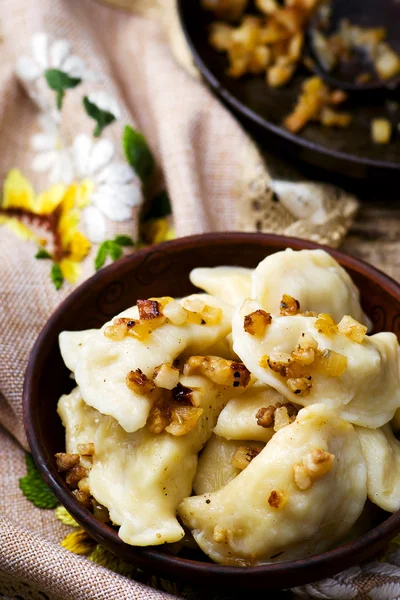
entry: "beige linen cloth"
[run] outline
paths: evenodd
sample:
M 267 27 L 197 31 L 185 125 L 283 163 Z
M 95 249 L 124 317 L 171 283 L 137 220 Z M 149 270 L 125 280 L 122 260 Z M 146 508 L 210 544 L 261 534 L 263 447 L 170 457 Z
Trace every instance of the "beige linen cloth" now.
M 138 177 L 121 166 L 122 154 L 117 145 L 126 122 L 144 133 L 158 165 L 158 177 L 153 189 L 167 188 L 172 202 L 175 231 L 178 236 L 217 230 L 273 231 L 338 245 L 350 225 L 358 203 L 340 190 L 312 183 L 275 180 L 254 145 L 230 113 L 207 91 L 194 70 L 179 27 L 173 0 L 160 3 L 137 0 L 135 13 L 124 13 L 88 0 L 0 0 L 1 61 L 0 66 L 0 113 L 2 149 L 0 157 L 0 175 L 2 182 L 13 167 L 21 170 L 38 192 L 62 181 L 83 180 L 87 174 L 82 166 L 86 162 L 95 186 L 91 200 L 82 213 L 84 231 L 93 246 L 83 263 L 79 281 L 94 273 L 93 260 L 99 241 L 123 233 L 136 237 L 142 193 Z M 69 529 L 55 518 L 54 511 L 37 509 L 24 498 L 18 486 L 18 478 L 25 475 L 24 450 L 28 448 L 22 424 L 21 396 L 24 372 L 31 347 L 50 314 L 74 287 L 66 282 L 58 292 L 50 281 L 47 261 L 35 260 L 35 242 L 19 239 L 9 227 L 0 226 L 0 591 L 4 598 L 43 599 L 165 599 L 173 596 L 130 580 L 64 550 L 58 545 Z M 400 593 L 396 556 L 393 564 L 372 563 L 296 592 L 304 598 L 398 598 Z M 60 117 L 54 108 L 55 93 L 44 84 L 43 68 L 68 63 L 71 73 L 81 73 L 82 84 L 66 92 Z M 83 95 L 88 95 L 114 114 L 115 120 L 97 140 L 89 138 L 94 123 L 80 110 Z M 106 161 L 124 178 L 122 191 L 115 190 L 112 176 L 104 183 Z M 43 236 L 40 220 L 32 225 Z M 70 158 L 74 152 L 76 169 L 73 173 Z M 186 589 L 185 596 L 200 597 Z

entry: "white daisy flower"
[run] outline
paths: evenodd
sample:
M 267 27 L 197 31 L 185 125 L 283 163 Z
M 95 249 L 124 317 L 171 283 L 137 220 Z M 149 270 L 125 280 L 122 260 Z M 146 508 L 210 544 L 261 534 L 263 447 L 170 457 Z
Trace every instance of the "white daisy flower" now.
M 88 98 L 91 104 L 96 105 L 98 109 L 104 112 L 107 112 L 112 114 L 116 120 L 121 119 L 121 111 L 119 106 L 117 102 L 113 97 L 102 91 L 89 93 Z
M 16 67 L 16 74 L 32 99 L 42 110 L 48 110 L 52 108 L 46 95 L 48 87 L 43 77 L 47 69 L 56 69 L 63 72 L 72 78 L 76 78 L 86 81 L 96 81 L 97 78 L 94 73 L 87 68 L 84 61 L 78 56 L 71 53 L 70 43 L 66 40 L 57 40 L 51 43 L 49 41 L 49 36 L 45 33 L 41 32 L 33 35 L 31 43 L 32 56 L 23 56 L 18 59 Z
M 88 238 L 96 244 L 104 241 L 107 231 L 107 219 L 116 222 L 129 220 L 132 216 L 132 208 L 141 204 L 143 199 L 140 180 L 131 167 L 126 163 L 119 161 L 113 161 L 115 152 L 114 144 L 106 139 L 95 142 L 88 136 L 80 135 L 75 138 L 72 148 L 72 153 L 76 175 L 80 179 L 91 179 L 95 185 L 95 189 L 91 197 L 91 204 L 83 210 L 83 217 Z
M 30 141 L 32 149 L 37 152 L 31 164 L 32 169 L 36 172 L 43 173 L 48 173 L 50 184 L 63 183 L 67 185 L 71 183 L 75 176 L 71 150 L 63 145 L 63 141 L 60 135 L 58 125 L 47 114 L 41 114 L 38 119 L 42 131 L 32 136 Z

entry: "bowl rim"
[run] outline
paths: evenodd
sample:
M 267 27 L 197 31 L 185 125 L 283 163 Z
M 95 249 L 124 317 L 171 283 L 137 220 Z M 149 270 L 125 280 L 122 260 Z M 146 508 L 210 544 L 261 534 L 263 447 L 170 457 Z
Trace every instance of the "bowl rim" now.
M 248 243 L 282 250 L 284 246 L 296 249 L 323 249 L 330 253 L 344 268 L 351 267 L 369 278 L 373 277 L 383 289 L 400 300 L 400 284 L 392 278 L 364 261 L 346 254 L 338 250 L 307 240 L 275 234 L 253 233 L 231 231 L 209 233 L 183 237 L 139 250 L 106 267 L 83 282 L 63 300 L 52 314 L 42 329 L 31 351 L 25 375 L 23 393 L 23 414 L 25 430 L 32 455 L 39 470 L 55 495 L 79 523 L 85 529 L 100 543 L 106 546 L 117 541 L 130 549 L 137 559 L 137 564 L 150 561 L 172 568 L 171 576 L 179 575 L 194 569 L 199 575 L 229 576 L 234 577 L 244 573 L 257 579 L 261 576 L 283 575 L 289 571 L 300 572 L 306 564 L 308 568 L 317 570 L 321 568 L 327 576 L 342 570 L 336 567 L 329 568 L 338 562 L 348 560 L 348 568 L 361 560 L 358 556 L 365 556 L 365 549 L 377 542 L 384 540 L 388 541 L 400 531 L 400 511 L 394 513 L 378 525 L 355 539 L 325 552 L 303 559 L 245 567 L 229 566 L 174 556 L 159 551 L 158 547 L 137 547 L 124 543 L 118 535 L 117 531 L 99 521 L 71 495 L 70 491 L 62 481 L 54 466 L 47 462 L 39 439 L 36 419 L 30 400 L 35 388 L 35 373 L 36 363 L 48 338 L 61 315 L 75 303 L 75 299 L 90 290 L 94 282 L 99 282 L 107 274 L 112 273 L 117 275 L 119 271 L 128 268 L 131 263 L 157 252 L 172 250 L 187 249 L 188 242 L 197 246 L 221 245 L 234 242 L 239 244 Z

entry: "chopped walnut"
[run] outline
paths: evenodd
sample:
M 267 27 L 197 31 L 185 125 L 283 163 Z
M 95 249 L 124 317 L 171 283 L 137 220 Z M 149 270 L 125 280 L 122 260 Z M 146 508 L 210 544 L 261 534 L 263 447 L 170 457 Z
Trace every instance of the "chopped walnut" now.
M 136 324 L 138 322 L 131 318 L 116 318 L 111 325 L 107 326 L 104 331 L 104 336 L 114 341 L 119 341 L 125 338 L 128 334 L 129 330 L 133 328 Z
M 202 397 L 202 391 L 194 389 L 183 386 L 179 381 L 177 385 L 172 391 L 172 397 L 175 402 L 190 404 L 195 407 L 197 407 L 200 405 Z
M 259 362 L 260 366 L 265 368 L 269 368 L 275 372 L 279 373 L 281 376 L 285 377 L 287 374 L 287 369 L 289 365 L 294 361 L 290 354 L 285 353 L 281 352 L 276 352 L 268 356 L 263 356 Z
M 244 330 L 251 335 L 256 335 L 260 336 L 264 334 L 267 326 L 272 323 L 272 318 L 270 314 L 263 310 L 259 309 L 255 311 L 244 317 Z
M 139 316 L 141 320 L 150 320 L 158 318 L 163 316 L 159 302 L 156 300 L 146 300 L 138 299 L 137 304 L 139 312 Z
M 87 472 L 85 468 L 78 464 L 74 466 L 67 472 L 65 480 L 68 486 L 72 489 L 77 487 L 79 481 L 87 475 Z
M 287 294 L 283 294 L 280 304 L 280 312 L 281 316 L 290 316 L 295 315 L 299 312 L 300 308 L 300 303 L 294 298 Z
M 231 461 L 232 466 L 239 469 L 244 470 L 257 455 L 261 452 L 262 448 L 241 446 L 235 451 Z
M 82 444 L 78 444 L 77 449 L 80 455 L 83 456 L 91 456 L 93 455 L 95 450 L 94 444 L 95 443 L 91 442 L 90 443 Z
M 270 494 L 269 498 L 268 499 L 268 504 L 272 507 L 278 509 L 284 502 L 284 495 L 280 492 L 273 490 Z
M 237 387 L 241 386 L 246 387 L 249 383 L 251 374 L 244 364 L 236 361 L 228 360 L 219 357 L 209 356 L 193 356 L 185 363 L 183 371 L 184 375 L 191 375 L 196 374 L 205 376 L 215 383 L 221 385 Z
M 164 363 L 156 368 L 153 375 L 153 380 L 156 386 L 162 388 L 166 389 L 171 390 L 178 384 L 179 378 L 179 370 L 171 365 L 170 363 Z
M 91 498 L 91 503 L 94 517 L 101 522 L 105 523 L 110 522 L 110 517 L 108 509 L 104 506 L 99 503 L 93 498 Z
M 56 466 L 57 470 L 61 473 L 69 471 L 73 467 L 79 463 L 80 458 L 80 454 L 62 453 L 55 454 L 56 460 Z
M 216 543 L 224 543 L 227 541 L 228 535 L 228 531 L 217 525 L 214 527 L 213 534 L 213 538 Z
M 283 420 L 288 420 L 288 424 L 292 423 L 295 419 L 297 414 L 297 409 L 291 402 L 281 403 L 279 402 L 274 405 L 267 407 L 260 408 L 256 414 L 257 424 L 262 427 L 267 428 L 274 427 L 275 431 L 283 427 Z
M 304 366 L 308 366 L 314 362 L 318 345 L 317 341 L 310 335 L 305 333 L 302 333 L 296 345 L 295 350 L 291 354 L 291 355 L 295 362 Z
M 161 434 L 170 423 L 171 419 L 171 407 L 163 402 L 153 406 L 150 411 L 147 420 L 147 424 L 151 433 L 158 435 Z
M 309 395 L 313 386 L 313 380 L 311 376 L 306 377 L 294 378 L 289 378 L 286 383 L 288 387 L 292 392 L 300 397 L 304 397 Z
M 294 479 L 298 488 L 302 490 L 308 489 L 311 485 L 313 480 L 324 475 L 332 469 L 335 459 L 335 455 L 321 449 L 316 449 L 304 457 L 302 463 L 294 466 Z
M 88 494 L 90 494 L 90 490 L 89 481 L 88 477 L 83 477 L 78 483 L 78 488 L 79 490 Z
M 90 494 L 84 491 L 78 490 L 80 489 L 76 489 L 72 491 L 72 493 L 77 500 L 83 505 L 90 510 L 91 506 L 91 501 Z
M 196 425 L 200 417 L 203 413 L 203 409 L 190 406 L 186 406 L 174 406 L 171 411 L 171 422 L 166 428 L 167 432 L 175 436 L 183 436 L 190 432 Z
M 145 395 L 151 393 L 156 387 L 153 381 L 147 378 L 147 377 L 139 368 L 134 371 L 130 371 L 126 377 L 126 384 L 129 389 L 139 395 Z

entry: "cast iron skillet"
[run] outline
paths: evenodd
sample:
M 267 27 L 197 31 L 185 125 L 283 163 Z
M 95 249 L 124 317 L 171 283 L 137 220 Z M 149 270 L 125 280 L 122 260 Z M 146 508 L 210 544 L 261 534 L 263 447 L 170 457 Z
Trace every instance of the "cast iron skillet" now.
M 213 19 L 211 14 L 201 9 L 200 0 L 178 0 L 178 9 L 183 30 L 197 66 L 206 82 L 230 108 L 248 124 L 253 124 L 259 140 L 273 153 L 277 147 L 283 153 L 312 164 L 354 178 L 371 178 L 388 183 L 398 180 L 400 169 L 400 141 L 398 136 L 397 125 L 400 119 L 400 105 L 394 102 L 389 93 L 385 96 L 361 93 L 355 95 L 354 100 L 350 99 L 348 107 L 353 116 L 351 127 L 344 129 L 327 128 L 315 123 L 310 123 L 297 135 L 288 132 L 282 125 L 283 120 L 291 111 L 299 94 L 302 82 L 311 73 L 300 69 L 288 85 L 277 89 L 268 88 L 262 76 L 248 76 L 235 80 L 226 75 L 228 62 L 224 54 L 216 52 L 208 43 L 208 28 Z M 394 141 L 387 145 L 373 145 L 370 134 L 370 119 L 384 116 L 393 122 Z M 376 0 L 365 0 L 365 10 L 376 8 Z M 392 26 L 398 28 L 400 21 L 400 4 L 397 8 L 399 17 Z M 400 40 L 400 31 L 397 36 Z
M 138 251 L 102 270 L 77 288 L 58 308 L 44 327 L 32 351 L 26 373 L 23 399 L 25 428 L 35 462 L 55 495 L 71 514 L 96 540 L 127 561 L 155 574 L 179 581 L 187 581 L 197 585 L 239 589 L 286 588 L 306 583 L 334 574 L 371 556 L 384 546 L 400 529 L 400 511 L 392 516 L 380 511 L 377 526 L 357 539 L 333 550 L 306 559 L 247 568 L 223 566 L 210 563 L 200 551 L 190 558 L 167 555 L 162 547 L 140 548 L 130 546 L 121 541 L 114 529 L 95 520 L 91 513 L 75 500 L 55 468 L 54 452 L 64 451 L 64 432 L 56 412 L 57 401 L 63 393 L 68 393 L 74 385 L 61 358 L 58 347 L 58 336 L 61 331 L 99 327 L 113 316 L 135 303 L 136 299 L 162 295 L 181 296 L 196 291 L 187 278 L 191 269 L 198 266 L 234 265 L 253 267 L 267 255 L 289 247 L 296 249 L 321 247 L 311 242 L 274 235 L 238 233 L 214 233 L 180 239 L 151 248 Z M 327 250 L 346 268 L 360 290 L 364 309 L 374 322 L 375 331 L 395 331 L 400 338 L 400 285 L 369 265 L 336 251 Z

